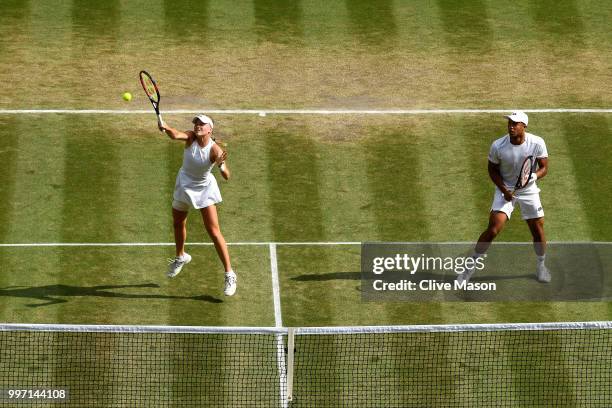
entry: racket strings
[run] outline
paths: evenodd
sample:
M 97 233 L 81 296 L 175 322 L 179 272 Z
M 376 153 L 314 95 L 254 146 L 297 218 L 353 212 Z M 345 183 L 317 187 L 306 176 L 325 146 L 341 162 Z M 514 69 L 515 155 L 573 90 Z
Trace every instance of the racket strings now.
M 142 80 L 143 87 L 146 93 L 153 101 L 158 102 L 159 100 L 157 89 L 152 81 L 148 76 L 144 75 L 141 76 L 141 82 Z
M 529 162 L 525 162 L 522 167 L 521 172 L 520 187 L 524 187 L 527 183 L 529 180 L 531 173 L 531 163 Z

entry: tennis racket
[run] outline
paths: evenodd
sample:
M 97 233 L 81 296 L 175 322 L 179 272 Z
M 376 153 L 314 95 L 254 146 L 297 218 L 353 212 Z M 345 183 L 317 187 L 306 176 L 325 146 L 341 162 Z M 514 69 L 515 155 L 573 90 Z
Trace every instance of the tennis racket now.
M 149 73 L 143 70 L 139 74 L 140 81 L 142 86 L 154 109 L 158 119 L 158 125 L 161 131 L 162 118 L 159 109 L 160 95 L 159 90 L 156 83 Z
M 514 190 L 515 191 L 519 190 L 523 188 L 528 184 L 532 174 L 534 170 L 534 156 L 530 156 L 526 157 L 522 164 L 520 171 Z

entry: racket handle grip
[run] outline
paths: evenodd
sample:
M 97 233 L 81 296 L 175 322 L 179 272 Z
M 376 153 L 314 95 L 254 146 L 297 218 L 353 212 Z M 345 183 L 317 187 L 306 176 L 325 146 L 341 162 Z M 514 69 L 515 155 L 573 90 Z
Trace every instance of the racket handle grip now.
M 164 131 L 162 127 L 163 121 L 161 115 L 162 114 L 157 114 L 158 122 L 158 126 L 159 130 L 163 132 Z

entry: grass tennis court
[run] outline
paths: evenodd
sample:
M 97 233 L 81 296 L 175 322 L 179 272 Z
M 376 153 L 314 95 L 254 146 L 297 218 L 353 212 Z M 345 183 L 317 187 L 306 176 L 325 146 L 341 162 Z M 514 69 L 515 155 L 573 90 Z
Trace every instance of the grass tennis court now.
M 485 224 L 491 189 L 487 182 L 483 154 L 491 141 L 485 135 L 503 133 L 496 114 L 467 115 L 391 116 L 342 119 L 325 116 L 217 116 L 231 155 L 234 178 L 222 186 L 224 202 L 220 207 L 221 224 L 228 242 L 474 241 Z M 4 180 L 2 243 L 172 243 L 169 200 L 181 158 L 181 146 L 161 137 L 157 131 L 143 128 L 147 115 L 42 115 L 11 117 L 2 129 Z M 233 325 L 222 316 L 231 315 L 235 325 L 265 325 L 273 323 L 269 250 L 267 246 L 230 246 L 243 288 L 235 301 L 220 298 L 221 269 L 211 247 L 194 247 L 195 262 L 172 282 L 164 278 L 165 260 L 173 255 L 173 248 L 136 246 L 126 247 L 1 247 L 0 255 L 9 272 L 0 277 L 7 306 L 2 310 L 4 321 L 31 322 Z M 284 322 L 295 326 L 318 325 L 492 322 L 573 319 L 607 319 L 611 310 L 606 303 L 521 305 L 464 305 L 362 304 L 359 299 L 359 246 L 352 245 L 278 247 L 278 265 Z M 555 241 L 610 241 L 610 220 L 605 209 L 612 193 L 604 184 L 579 183 L 609 172 L 609 117 L 590 113 L 585 124 L 581 114 L 533 114 L 534 129 L 547 137 L 549 149 L 555 154 L 550 177 L 541 183 L 546 211 L 548 238 Z M 49 285 L 69 285 L 72 295 L 56 292 L 60 302 L 31 308 L 32 297 Z M 516 216 L 499 239 L 509 241 L 529 241 L 529 231 Z M 207 241 L 198 213 L 190 215 L 188 241 Z M 111 296 L 86 295 L 92 286 L 110 285 Z M 13 132 L 33 132 L 37 138 L 11 137 Z M 188 116 L 170 115 L 167 121 L 187 122 Z M 146 313 L 125 313 L 132 304 L 135 310 L 151 309 Z M 440 157 L 454 158 L 443 166 L 436 164 Z M 40 146 L 46 146 L 44 155 L 31 154 Z M 574 134 L 582 134 L 581 143 L 573 143 Z M 127 292 L 133 299 L 111 295 Z M 124 289 L 120 285 L 151 285 Z M 116 309 L 118 316 L 100 311 Z M 176 313 L 177 309 L 196 313 Z M 207 300 L 187 299 L 202 296 Z
M 610 133 L 612 129 L 609 26 L 612 10 L 606 3 L 583 0 L 503 2 L 498 0 L 337 2 L 253 0 L 202 2 L 190 0 L 157 1 L 55 1 L 7 0 L 0 21 L 0 114 L 0 321 L 8 323 L 49 323 L 275 327 L 280 316 L 284 327 L 612 320 L 611 302 L 381 303 L 360 301 L 360 242 L 425 242 L 474 241 L 485 226 L 493 187 L 487 176 L 487 152 L 492 141 L 507 131 L 500 109 L 599 109 L 595 112 L 531 112 L 529 131 L 545 138 L 550 155 L 550 173 L 540 184 L 549 241 L 612 241 Z M 145 244 L 173 242 L 170 207 L 174 180 L 182 158 L 181 145 L 160 134 L 137 77 L 141 68 L 150 71 L 161 85 L 161 110 L 214 111 L 216 136 L 227 142 L 233 179 L 220 184 L 224 201 L 219 207 L 220 222 L 240 281 L 236 297 L 223 297 L 221 266 L 211 245 L 186 245 L 194 260 L 174 281 L 165 278 L 166 260 L 174 255 L 173 246 Z M 301 109 L 374 110 L 405 109 L 484 109 L 480 113 L 364 114 L 302 114 Z M 516 213 L 498 239 L 504 242 L 529 242 L 529 231 Z M 187 242 L 208 243 L 199 214 L 190 213 Z M 175 127 L 188 128 L 192 113 L 165 113 L 164 118 Z M 290 109 L 294 113 L 259 115 L 230 113 L 230 109 Z M 22 111 L 44 109 L 115 110 L 110 113 L 50 113 Z M 35 246 L 47 243 L 69 244 L 124 243 L 130 246 Z M 274 264 L 278 272 L 278 304 L 281 314 L 275 316 Z M 126 90 L 135 96 L 130 104 L 120 99 Z M 277 243 L 275 257 L 271 257 L 271 243 Z

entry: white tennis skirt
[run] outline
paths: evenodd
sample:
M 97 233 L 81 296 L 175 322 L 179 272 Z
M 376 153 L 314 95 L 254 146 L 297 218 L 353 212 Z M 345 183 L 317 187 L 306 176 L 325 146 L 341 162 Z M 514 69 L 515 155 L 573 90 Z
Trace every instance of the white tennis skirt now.
M 221 202 L 222 198 L 215 176 L 210 173 L 205 180 L 194 180 L 183 172 L 179 170 L 176 181 L 173 197 L 173 207 L 178 210 L 182 211 L 186 211 L 191 208 L 198 209 L 204 208 Z

